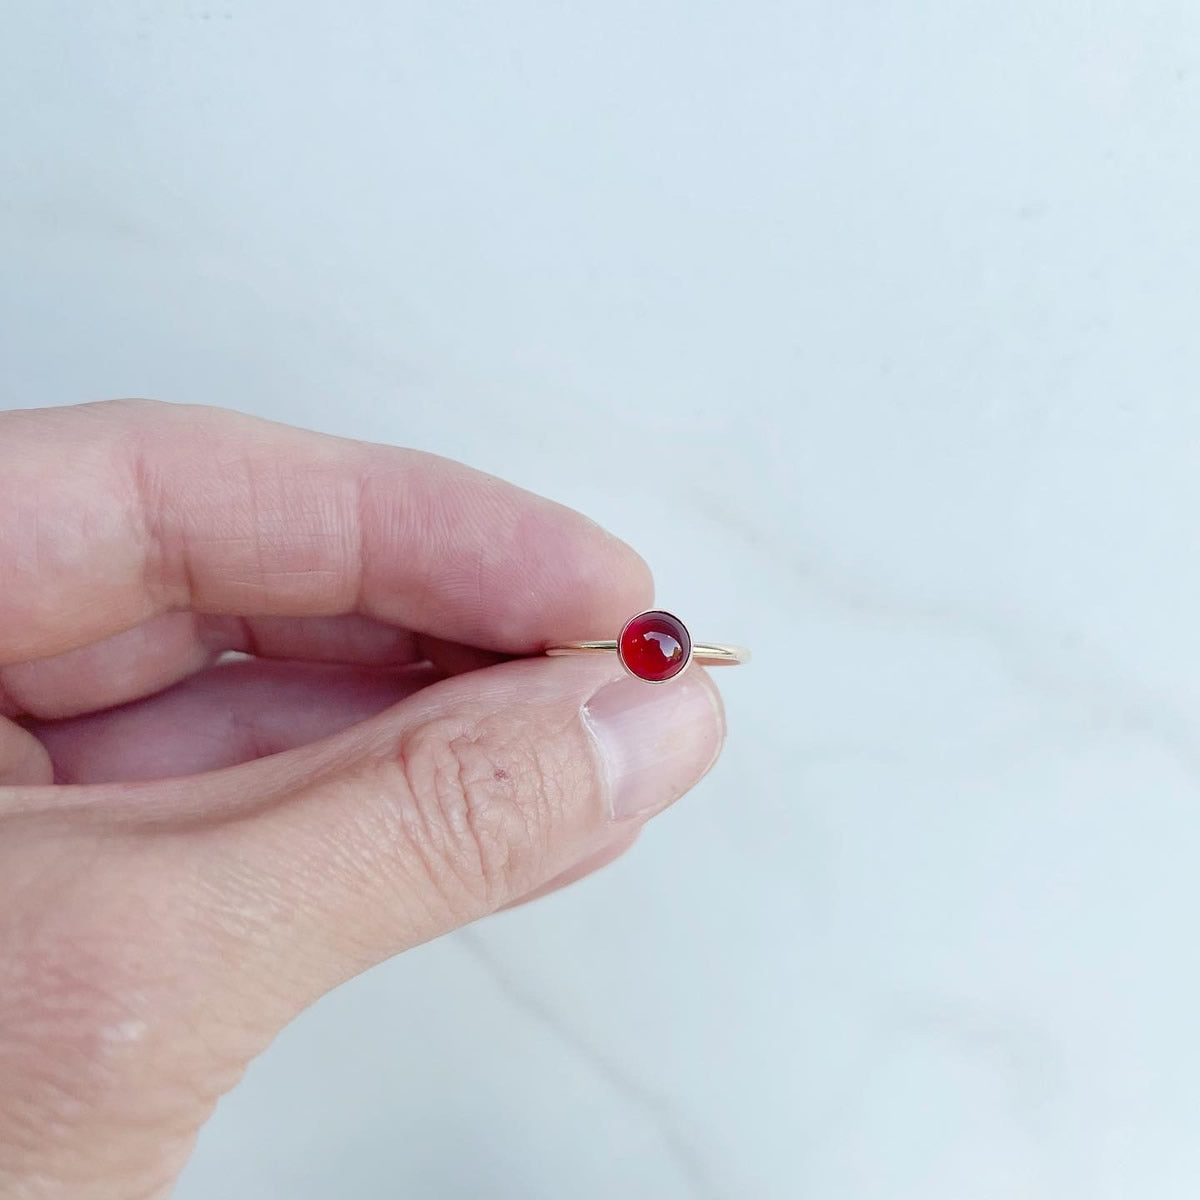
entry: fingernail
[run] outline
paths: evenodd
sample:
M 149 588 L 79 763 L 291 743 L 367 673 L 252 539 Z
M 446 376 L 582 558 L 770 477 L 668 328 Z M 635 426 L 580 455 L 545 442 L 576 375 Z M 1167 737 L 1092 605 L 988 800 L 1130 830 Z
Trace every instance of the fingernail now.
M 619 819 L 648 815 L 669 805 L 698 782 L 714 763 L 724 740 L 724 719 L 717 692 L 702 673 L 691 669 L 671 682 L 655 686 L 633 678 L 612 682 L 598 691 L 583 707 L 583 717 L 599 751 L 608 783 L 613 817 Z

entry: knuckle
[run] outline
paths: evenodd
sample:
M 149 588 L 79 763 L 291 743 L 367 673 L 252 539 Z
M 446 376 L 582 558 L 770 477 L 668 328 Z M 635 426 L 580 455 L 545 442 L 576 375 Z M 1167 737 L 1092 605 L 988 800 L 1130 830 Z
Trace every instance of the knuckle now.
M 144 1055 L 151 1028 L 138 1004 L 139 982 L 117 940 L 93 930 L 50 928 L 10 947 L 0 974 L 0 1076 L 7 1081 L 0 1102 L 0 1177 L 50 1171 L 57 1185 L 68 1188 L 93 1171 L 96 1146 L 131 1122 L 158 1124 L 163 1148 L 172 1145 L 176 1123 L 156 1097 L 160 1091 Z M 114 1170 L 124 1176 L 125 1167 L 114 1162 Z
M 407 733 L 396 747 L 396 758 L 403 774 L 409 802 L 404 815 L 407 837 L 440 895 L 458 908 L 487 910 L 537 884 L 551 844 L 557 816 L 562 806 L 563 780 L 528 738 L 515 736 L 512 727 L 488 718 L 465 727 L 461 720 L 442 717 Z
M 126 415 L 139 416 L 151 412 L 168 412 L 173 406 L 164 401 L 153 398 L 140 396 L 116 396 L 90 402 L 77 406 L 81 409 L 90 411 L 102 416 L 122 417 Z
M 5 1031 L 0 1056 L 8 1060 L 8 1077 L 23 1081 L 21 1094 L 9 1093 L 9 1099 L 49 1115 L 69 1107 L 94 1108 L 112 1088 L 122 1069 L 122 1061 L 143 1035 L 145 1026 L 129 1004 L 133 982 L 116 946 L 99 934 L 75 930 L 68 936 L 40 931 L 9 951 L 4 963 L 0 993 L 0 1027 Z
M 174 1062 L 175 1054 L 191 1068 L 203 1064 L 183 1040 L 171 1041 L 177 1031 L 172 997 L 177 990 L 176 969 L 165 927 L 154 915 L 134 871 L 119 872 L 89 858 L 86 874 L 76 854 L 56 855 L 36 842 L 32 847 L 44 870 L 10 869 L 4 890 L 8 917 L 0 916 L 0 1081 L 0 1193 L 5 1172 L 20 1174 L 50 1160 L 64 1179 L 86 1171 L 97 1146 L 116 1131 L 133 1128 L 157 1137 L 164 1154 L 184 1143 L 211 1103 Z M 125 1157 L 112 1157 L 113 1168 L 124 1170 Z

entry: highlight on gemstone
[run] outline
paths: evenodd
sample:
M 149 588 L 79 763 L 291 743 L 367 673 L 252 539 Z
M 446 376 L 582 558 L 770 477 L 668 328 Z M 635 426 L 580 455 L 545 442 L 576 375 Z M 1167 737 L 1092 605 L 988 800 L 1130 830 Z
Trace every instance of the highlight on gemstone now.
M 692 647 L 690 635 L 685 625 L 675 615 L 659 610 L 651 610 L 638 614 L 625 624 L 618 641 L 618 652 L 623 665 L 636 677 L 651 683 L 664 682 L 678 675 L 687 665 L 691 656 Z

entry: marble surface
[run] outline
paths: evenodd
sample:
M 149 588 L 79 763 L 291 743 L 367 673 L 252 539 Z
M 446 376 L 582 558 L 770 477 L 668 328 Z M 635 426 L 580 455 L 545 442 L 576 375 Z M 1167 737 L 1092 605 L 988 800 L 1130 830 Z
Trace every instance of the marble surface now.
M 1194 1198 L 1200 1185 L 1200 632 L 1200 8 L 1183 0 L 906 4 L 688 0 L 561 4 L 63 0 L 7 7 L 0 32 L 0 405 L 34 405 L 128 393 L 225 404 L 324 429 L 436 449 L 577 505 L 644 549 L 666 602 L 704 634 L 752 644 L 756 663 L 722 678 L 732 730 L 720 768 L 615 867 L 566 893 L 416 951 L 346 986 L 290 1027 L 218 1111 L 177 1191 L 181 1200 L 313 1200 L 330 1197 L 694 1200 L 1086 1200 Z

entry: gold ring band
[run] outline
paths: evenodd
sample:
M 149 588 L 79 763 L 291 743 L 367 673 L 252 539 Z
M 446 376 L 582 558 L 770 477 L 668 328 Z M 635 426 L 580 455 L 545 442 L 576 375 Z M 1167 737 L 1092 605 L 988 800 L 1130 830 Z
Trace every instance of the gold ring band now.
M 695 642 L 692 648 L 692 661 L 704 666 L 735 665 L 744 664 L 751 659 L 751 652 L 745 647 L 726 644 Z M 619 642 L 615 639 L 567 642 L 546 647 L 544 653 L 549 656 L 563 656 L 602 652 L 611 653 L 619 651 Z
M 750 660 L 750 652 L 745 647 L 720 643 L 694 642 L 684 623 L 672 614 L 661 610 L 649 610 L 635 615 L 626 622 L 618 638 L 564 642 L 546 647 L 544 654 L 551 656 L 616 653 L 628 673 L 648 683 L 663 683 L 677 676 L 693 661 L 708 666 L 738 665 Z

